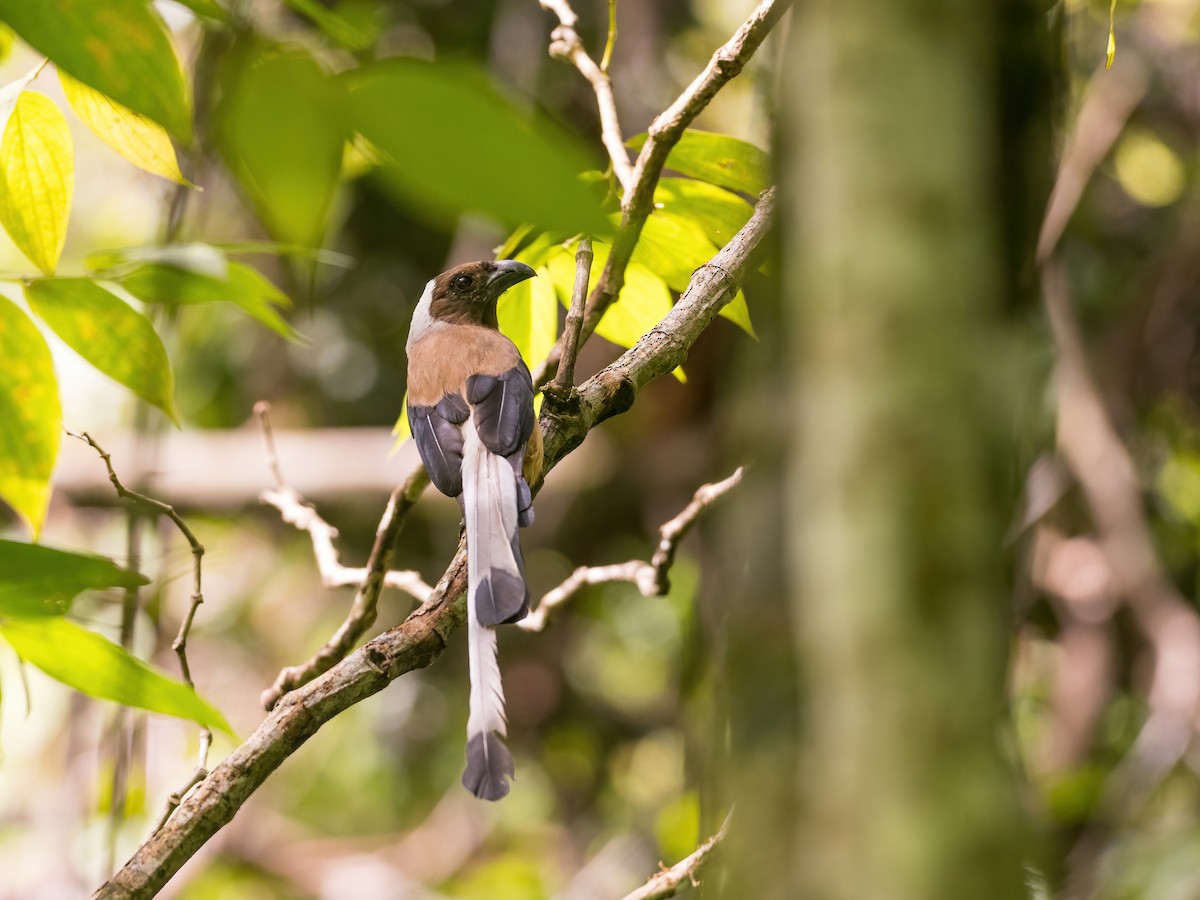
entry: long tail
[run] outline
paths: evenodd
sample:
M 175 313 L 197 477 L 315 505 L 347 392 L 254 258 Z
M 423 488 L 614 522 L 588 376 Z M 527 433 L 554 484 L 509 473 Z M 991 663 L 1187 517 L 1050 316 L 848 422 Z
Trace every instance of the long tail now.
M 468 553 L 468 630 L 470 678 L 470 712 L 468 721 L 467 762 L 462 779 L 464 786 L 479 798 L 498 801 L 509 792 L 508 778 L 514 776 L 514 760 L 503 740 L 506 735 L 504 696 L 498 664 L 495 625 L 520 617 L 527 608 L 527 595 L 517 533 L 518 508 L 517 485 L 510 462 L 487 451 L 469 420 L 464 429 L 463 472 L 463 501 Z

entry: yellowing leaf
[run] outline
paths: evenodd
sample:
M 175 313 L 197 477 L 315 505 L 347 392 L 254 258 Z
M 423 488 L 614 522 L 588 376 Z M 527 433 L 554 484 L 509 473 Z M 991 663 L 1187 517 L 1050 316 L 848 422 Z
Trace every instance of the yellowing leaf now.
M 74 183 L 72 145 L 66 118 L 51 99 L 42 94 L 25 90 L 19 97 L 0 142 L 0 222 L 19 249 L 46 274 L 53 274 L 64 245 Z
M 64 342 L 95 367 L 145 400 L 161 409 L 178 425 L 179 419 L 174 403 L 173 377 L 165 348 L 149 320 L 122 300 L 88 278 L 35 279 L 26 286 L 26 296 L 31 308 Z
M 78 116 L 98 138 L 128 161 L 146 171 L 181 184 L 192 186 L 180 173 L 174 147 L 166 130 L 148 118 L 132 111 L 60 70 L 58 74 L 67 101 Z
M 0 499 L 8 503 L 29 525 L 35 537 L 40 532 L 50 494 L 50 481 L 59 447 L 61 412 L 58 389 L 49 349 L 37 328 L 16 304 L 0 297 L 0 405 Z

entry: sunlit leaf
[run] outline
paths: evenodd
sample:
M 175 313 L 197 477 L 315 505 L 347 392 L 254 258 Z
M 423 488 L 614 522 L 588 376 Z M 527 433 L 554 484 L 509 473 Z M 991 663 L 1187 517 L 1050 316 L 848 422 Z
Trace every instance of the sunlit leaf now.
M 237 305 L 253 318 L 289 340 L 297 340 L 298 334 L 281 316 L 277 309 L 291 307 L 290 299 L 251 266 L 229 260 L 224 278 L 213 277 L 173 265 L 154 263 L 144 264 L 117 279 L 122 286 L 137 298 L 147 302 L 187 304 L 227 301 Z
M 655 201 L 666 213 L 695 223 L 716 246 L 724 246 L 746 224 L 753 212 L 753 206 L 740 196 L 724 189 L 705 182 L 687 178 L 665 177 L 660 180 L 655 191 Z
M 22 619 L 9 619 L 0 624 L 0 634 L 21 657 L 53 678 L 90 696 L 114 701 L 125 705 L 186 719 L 232 734 L 232 730 L 223 715 L 187 685 L 173 680 L 134 657 L 117 644 L 64 618 L 58 616 Z
M 577 174 L 590 167 L 588 155 L 574 137 L 546 119 L 520 110 L 477 70 L 408 59 L 382 62 L 352 75 L 348 107 L 354 125 L 388 160 L 378 173 L 398 198 L 443 223 L 466 211 L 481 212 L 504 224 L 534 223 L 544 229 L 603 234 L 612 230 L 600 209 L 599 193 L 582 181 Z
M 663 210 L 655 210 L 647 219 L 632 257 L 633 262 L 643 265 L 661 278 L 671 290 L 678 292 L 685 290 L 695 270 L 707 262 L 718 252 L 718 248 L 707 238 L 699 225 L 692 221 L 675 216 Z
M 667 168 L 712 184 L 753 195 L 759 194 L 771 184 L 770 161 L 767 154 L 753 145 L 730 136 L 688 129 L 671 151 L 666 162 Z M 628 146 L 641 150 L 647 135 L 642 134 L 628 140 Z
M 72 78 L 60 69 L 59 76 L 66 99 L 74 111 L 98 138 L 125 159 L 143 170 L 181 184 L 192 186 L 180 172 L 174 147 L 165 129 L 148 118 L 114 102 L 103 94 Z
M 162 20 L 147 0 L 0 0 L 0 19 L 6 22 L 24 41 L 55 62 L 58 67 L 122 105 L 158 123 L 181 140 L 191 140 L 191 113 L 183 73 Z
M 349 134 L 343 123 L 341 83 L 330 78 L 312 57 L 298 49 L 285 53 L 258 56 L 231 73 L 217 116 L 217 142 L 229 167 L 270 233 L 280 240 L 319 247 L 324 237 L 330 205 L 339 179 L 345 143 Z
M 552 277 L 547 269 L 540 268 L 537 277 L 521 283 L 508 290 L 501 298 L 497 308 L 500 330 L 515 343 L 527 365 L 532 369 L 543 360 L 557 339 L 558 311 L 558 301 Z
M 332 40 L 352 50 L 364 49 L 371 41 L 371 37 L 346 19 L 316 0 L 283 0 L 287 5 L 310 20 Z
M 658 275 L 642 265 L 632 262 L 626 269 L 625 283 L 618 300 L 606 312 L 596 329 L 596 334 L 623 348 L 630 348 L 647 332 L 660 322 L 671 309 L 672 301 L 668 287 Z M 575 277 L 575 246 L 550 258 L 547 264 L 559 298 L 565 305 L 569 304 Z M 591 285 L 596 282 L 607 260 L 610 248 L 607 244 L 595 242 L 593 246 L 594 255 L 590 279 Z M 681 381 L 687 380 L 681 367 L 672 373 Z
M 40 533 L 50 494 L 50 481 L 59 448 L 61 412 L 58 388 L 49 349 L 35 325 L 14 303 L 0 296 L 0 408 L 0 499 L 8 503 L 29 525 L 35 537 Z
M 0 146 L 0 222 L 19 249 L 43 272 L 51 274 L 55 269 L 65 241 L 74 184 L 74 176 L 71 138 L 65 117 L 50 98 L 40 93 L 24 91 L 20 95 L 5 128 Z
M 31 617 L 66 613 L 74 597 L 82 591 L 121 587 L 136 587 L 149 582 L 138 573 L 118 566 L 109 559 L 99 556 L 56 549 L 37 544 L 0 540 L 0 615 Z
M 161 409 L 178 425 L 180 420 L 174 404 L 173 377 L 165 348 L 149 320 L 122 300 L 88 278 L 38 279 L 27 284 L 26 296 L 31 308 L 64 342 L 95 367 L 148 402 Z

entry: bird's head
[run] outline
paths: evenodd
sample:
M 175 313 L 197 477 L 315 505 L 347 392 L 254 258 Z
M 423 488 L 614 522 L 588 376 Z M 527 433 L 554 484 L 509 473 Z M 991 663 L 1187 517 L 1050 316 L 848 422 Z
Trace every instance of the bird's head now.
M 434 320 L 450 324 L 474 324 L 497 328 L 497 302 L 506 289 L 536 275 L 533 268 L 515 260 L 471 262 L 459 265 L 437 276 L 432 282 L 429 313 Z

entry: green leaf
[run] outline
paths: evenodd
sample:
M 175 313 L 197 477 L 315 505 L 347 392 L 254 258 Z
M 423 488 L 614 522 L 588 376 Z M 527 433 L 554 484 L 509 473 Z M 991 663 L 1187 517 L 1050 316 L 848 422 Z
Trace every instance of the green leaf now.
M 663 177 L 659 182 L 655 192 L 655 203 L 662 205 L 663 211 L 673 216 L 690 221 L 698 226 L 712 243 L 719 247 L 723 246 L 746 224 L 753 212 L 753 206 L 739 195 L 707 183 L 692 179 L 673 177 Z
M 1114 62 L 1116 50 L 1115 29 L 1115 15 L 1117 0 L 1111 0 L 1110 5 L 1110 17 L 1107 46 L 1106 49 L 1106 61 L 1105 68 L 1110 70 Z
M 329 38 L 351 50 L 360 50 L 371 44 L 371 37 L 341 16 L 315 0 L 283 0 L 287 5 L 313 22 Z
M 226 78 L 226 93 L 217 113 L 216 134 L 224 159 L 270 233 L 283 241 L 318 247 L 323 241 L 330 207 L 340 175 L 345 142 L 350 136 L 343 122 L 341 83 L 330 78 L 310 55 L 294 49 L 284 54 L 257 55 Z
M 0 625 L 0 633 L 21 657 L 55 679 L 90 696 L 114 701 L 121 704 L 190 720 L 232 735 L 232 730 L 223 715 L 187 685 L 173 680 L 130 654 L 118 645 L 64 618 L 58 616 L 26 619 L 9 619 Z
M 183 73 L 162 21 L 147 0 L 0 0 L 0 19 L 6 22 L 24 41 L 55 62 L 58 67 L 126 107 L 154 121 L 185 142 L 191 139 L 191 113 Z
M 48 96 L 25 90 L 20 95 L 5 128 L 0 146 L 0 222 L 19 249 L 47 275 L 54 271 L 64 245 L 74 183 L 72 147 L 69 129 L 64 115 Z
M 401 200 L 443 224 L 464 211 L 477 211 L 510 226 L 529 222 L 550 230 L 607 234 L 612 227 L 601 213 L 599 193 L 582 181 L 577 174 L 590 167 L 588 155 L 576 138 L 545 118 L 520 111 L 477 70 L 445 64 L 431 64 L 409 59 L 379 63 L 351 75 L 348 109 L 354 125 L 387 159 L 377 173 Z
M 753 145 L 730 136 L 688 129 L 671 151 L 666 162 L 667 168 L 712 184 L 753 195 L 759 194 L 771 185 L 771 169 L 768 155 Z M 628 145 L 639 151 L 647 139 L 644 133 L 628 140 Z
M 718 252 L 717 248 L 705 235 L 699 225 L 689 220 L 677 217 L 663 210 L 655 210 L 646 220 L 641 236 L 631 258 L 633 262 L 641 264 L 659 276 L 671 290 L 678 292 L 685 290 L 695 270 L 706 263 Z
M 74 597 L 82 591 L 142 586 L 149 580 L 137 572 L 122 568 L 104 557 L 52 548 L 37 544 L 0 540 L 0 615 L 31 617 L 62 614 L 67 612 Z
M 128 161 L 143 170 L 183 185 L 194 187 L 180 172 L 174 147 L 168 134 L 161 126 L 147 118 L 113 101 L 103 94 L 72 78 L 60 70 L 58 74 L 67 101 L 78 116 L 100 140 Z
M 290 299 L 254 268 L 241 263 L 228 261 L 223 276 L 194 271 L 175 265 L 156 263 L 147 263 L 118 278 L 118 283 L 136 297 L 147 302 L 187 304 L 227 301 L 236 304 L 252 317 L 288 340 L 298 340 L 298 334 L 279 314 L 278 309 L 291 307 Z
M 59 447 L 61 412 L 58 389 L 49 349 L 37 328 L 15 303 L 0 297 L 0 405 L 0 497 L 27 521 L 35 538 L 40 534 L 50 494 L 50 482 Z
M 173 377 L 166 351 L 156 331 L 146 317 L 90 279 L 84 278 L 37 279 L 26 285 L 26 296 L 30 307 L 64 342 L 95 367 L 148 402 L 164 411 L 177 424 L 181 423 L 174 404 Z

